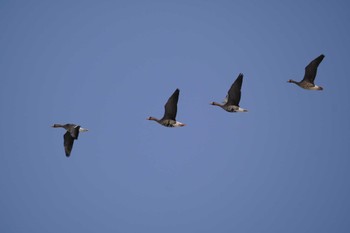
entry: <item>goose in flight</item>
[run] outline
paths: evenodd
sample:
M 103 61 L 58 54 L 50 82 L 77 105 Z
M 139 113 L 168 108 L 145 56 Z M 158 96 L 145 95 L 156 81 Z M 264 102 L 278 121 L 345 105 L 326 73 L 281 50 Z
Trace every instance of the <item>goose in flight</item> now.
M 222 108 L 228 112 L 246 112 L 249 110 L 244 109 L 239 106 L 239 104 L 241 97 L 241 88 L 243 80 L 243 75 L 244 74 L 240 73 L 237 78 L 231 86 L 225 99 L 222 104 L 215 102 L 211 102 L 211 105 L 218 106 Z
M 305 72 L 303 80 L 302 80 L 299 82 L 293 80 L 291 79 L 287 81 L 290 83 L 294 83 L 302 88 L 309 90 L 323 90 L 323 88 L 319 86 L 314 84 L 314 81 L 317 73 L 317 69 L 320 63 L 321 63 L 325 56 L 322 54 L 316 58 L 308 64 L 305 68 Z
M 80 125 L 72 124 L 63 124 L 65 125 L 59 124 L 55 124 L 51 126 L 54 128 L 64 128 L 66 131 L 63 138 L 64 138 L 64 146 L 66 157 L 69 157 L 71 153 L 74 141 L 75 140 L 77 140 L 79 135 L 79 132 L 85 132 L 89 130 L 84 128 L 83 129 Z
M 177 106 L 179 95 L 179 89 L 176 89 L 172 95 L 170 97 L 166 103 L 164 107 L 165 109 L 164 116 L 160 119 L 158 119 L 152 116 L 146 119 L 151 120 L 152 120 L 157 122 L 162 125 L 168 127 L 181 127 L 186 125 L 182 123 L 177 121 L 176 122 Z

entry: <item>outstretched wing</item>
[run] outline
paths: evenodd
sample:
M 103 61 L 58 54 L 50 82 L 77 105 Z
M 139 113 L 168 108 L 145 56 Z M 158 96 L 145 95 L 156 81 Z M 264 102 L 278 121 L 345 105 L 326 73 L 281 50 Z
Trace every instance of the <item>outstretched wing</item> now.
M 175 120 L 177 112 L 177 106 L 179 95 L 179 89 L 176 89 L 175 91 L 170 97 L 164 107 L 165 108 L 165 112 L 163 118 L 164 119 L 168 119 Z
M 68 130 L 64 135 L 64 146 L 66 157 L 69 157 L 72 150 L 73 144 L 75 139 L 72 137 L 70 132 Z
M 235 81 L 231 86 L 231 87 L 228 92 L 227 104 L 230 105 L 240 106 L 239 105 L 239 104 L 241 97 L 241 88 L 243 80 L 243 75 L 241 72 Z
M 314 81 L 317 73 L 317 69 L 320 63 L 321 63 L 325 56 L 322 54 L 316 58 L 308 64 L 305 68 L 305 72 L 304 77 L 302 81 L 310 82 L 310 83 L 314 84 Z

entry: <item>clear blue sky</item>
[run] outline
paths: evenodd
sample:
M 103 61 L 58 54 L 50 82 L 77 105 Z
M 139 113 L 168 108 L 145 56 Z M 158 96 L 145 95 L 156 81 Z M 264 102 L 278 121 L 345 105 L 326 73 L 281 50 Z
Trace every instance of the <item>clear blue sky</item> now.
M 196 232 L 241 233 L 311 233 L 350 233 L 350 168 L 350 95 L 349 86 L 350 18 L 348 1 L 202 1 L 0 1 L 0 16 L 0 232 L 51 232 L 192 233 Z M 210 101 L 222 101 L 232 83 L 240 72 L 244 73 L 241 106 L 250 112 L 233 114 L 210 105 Z M 166 128 L 145 119 L 149 116 L 162 117 L 164 103 L 176 88 L 180 89 L 177 119 L 188 126 L 181 128 Z M 285 81 L 289 79 L 301 80 L 304 74 L 304 67 L 322 52 L 326 56 L 319 68 L 316 83 L 324 87 L 324 91 L 307 91 Z M 63 130 L 49 127 L 54 123 L 76 123 L 90 130 L 76 141 L 70 158 L 65 158 L 63 146 Z

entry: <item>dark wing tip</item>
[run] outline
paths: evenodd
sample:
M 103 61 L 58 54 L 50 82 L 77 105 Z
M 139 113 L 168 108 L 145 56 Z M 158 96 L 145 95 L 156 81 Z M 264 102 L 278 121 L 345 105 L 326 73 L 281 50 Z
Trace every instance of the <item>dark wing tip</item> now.
M 66 157 L 70 157 L 70 156 L 72 149 L 73 143 L 66 142 L 66 144 L 64 146 L 65 153 Z
M 306 69 L 317 69 L 317 68 L 324 58 L 326 56 L 322 54 L 321 55 L 312 60 L 305 68 Z
M 176 103 L 177 103 L 180 91 L 178 88 L 174 91 L 174 92 L 169 98 L 169 100 L 173 101 L 174 99 Z
M 320 56 L 315 59 L 320 61 L 318 62 L 321 62 L 325 57 L 324 53 L 323 55 L 322 53 Z
M 242 82 L 244 76 L 243 73 L 239 73 L 239 74 L 236 80 L 238 82 Z
M 169 98 L 164 107 L 165 107 L 165 110 L 164 115 L 162 119 L 170 119 L 175 120 L 177 112 L 177 105 L 179 97 L 179 92 L 181 91 L 177 88 L 174 92 Z
M 234 83 L 234 86 L 238 89 L 240 90 L 242 85 L 243 79 L 243 75 L 244 77 L 243 73 L 240 73 L 236 79 Z

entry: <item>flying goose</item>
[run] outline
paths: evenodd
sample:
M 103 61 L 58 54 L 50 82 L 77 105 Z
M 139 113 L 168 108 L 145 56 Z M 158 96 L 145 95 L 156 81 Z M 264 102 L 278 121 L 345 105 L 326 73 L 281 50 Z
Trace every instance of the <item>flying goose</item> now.
M 51 126 L 54 128 L 62 128 L 66 129 L 66 133 L 64 135 L 64 145 L 66 157 L 69 157 L 73 146 L 74 140 L 77 140 L 79 135 L 79 132 L 85 132 L 89 130 L 81 127 L 81 126 L 74 124 L 63 124 L 65 125 L 59 124 L 55 124 Z
M 321 63 L 325 56 L 322 54 L 316 58 L 308 64 L 305 68 L 305 72 L 303 80 L 302 80 L 299 82 L 293 80 L 291 79 L 287 81 L 290 83 L 294 83 L 302 88 L 309 90 L 323 90 L 323 88 L 314 84 L 314 81 L 317 73 L 317 69 L 320 63 Z
M 246 112 L 249 110 L 244 109 L 239 106 L 239 104 L 241 97 L 241 88 L 243 80 L 243 75 L 244 74 L 240 73 L 235 81 L 231 86 L 225 99 L 222 104 L 215 102 L 211 102 L 211 105 L 219 106 L 228 112 Z
M 153 120 L 164 126 L 169 127 L 181 127 L 186 125 L 182 123 L 177 121 L 176 122 L 177 106 L 179 95 L 179 89 L 176 89 L 175 91 L 168 100 L 164 107 L 165 109 L 164 115 L 162 119 L 158 119 L 152 116 L 146 119 L 150 120 Z

